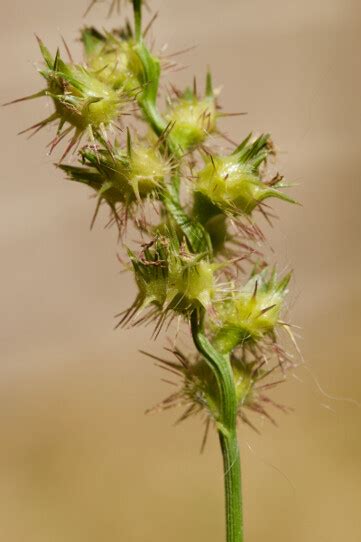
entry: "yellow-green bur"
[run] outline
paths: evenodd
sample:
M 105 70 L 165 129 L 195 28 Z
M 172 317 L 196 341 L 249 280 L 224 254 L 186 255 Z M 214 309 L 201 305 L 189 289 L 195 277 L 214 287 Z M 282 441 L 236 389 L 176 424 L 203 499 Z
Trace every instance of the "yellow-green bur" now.
M 137 45 L 129 28 L 125 27 L 118 35 L 106 31 L 104 35 L 93 28 L 85 28 L 81 34 L 87 66 L 96 75 L 98 79 L 115 89 L 121 89 L 130 93 L 140 87 L 140 78 L 143 71 L 142 63 L 137 52 Z
M 288 201 L 292 201 L 281 192 L 268 186 L 260 180 L 259 176 L 252 163 L 240 162 L 236 154 L 224 157 L 213 157 L 207 160 L 205 167 L 200 172 L 196 181 L 196 190 L 205 196 L 222 211 L 231 213 L 240 212 L 249 215 L 260 202 L 270 197 L 274 197 Z
M 87 59 L 87 63 L 91 71 L 95 72 L 100 80 L 115 89 L 122 88 L 129 92 L 133 90 L 139 86 L 138 80 L 136 76 L 137 72 L 141 69 L 137 56 L 133 48 L 135 44 L 131 41 L 119 40 L 115 40 L 109 43 L 105 42 L 100 48 L 99 52 L 89 55 Z
M 175 239 L 170 249 L 164 245 L 152 252 L 146 252 L 142 260 L 136 258 L 130 253 L 131 258 L 139 291 L 138 301 L 142 308 L 147 307 L 152 304 L 156 305 L 161 311 L 172 311 L 186 316 L 197 307 L 209 308 L 215 291 L 215 286 L 213 266 L 204 260 L 195 261 L 192 255 L 186 258 L 179 255 L 180 247 Z
M 54 105 L 59 118 L 65 123 L 67 122 L 81 131 L 84 131 L 88 125 L 96 129 L 102 124 L 106 126 L 116 120 L 120 112 L 120 101 L 119 97 L 115 91 L 89 74 L 80 66 L 75 66 L 68 70 L 72 74 L 66 76 L 66 80 L 61 79 L 61 75 L 57 74 L 48 73 L 47 77 L 49 94 L 53 99 Z
M 269 282 L 264 282 L 263 275 L 257 275 L 248 282 L 243 291 L 237 292 L 229 299 L 219 303 L 216 306 L 217 318 L 219 322 L 214 339 L 214 346 L 220 351 L 224 353 L 230 352 L 237 346 L 249 341 L 254 341 L 273 331 L 278 323 L 279 317 L 290 276 L 289 274 L 277 284 L 272 276 Z
M 124 99 L 121 94 L 102 82 L 95 76 L 86 70 L 84 66 L 65 63 L 60 57 L 59 52 L 53 57 L 39 38 L 39 44 L 46 66 L 40 72 L 47 82 L 47 88 L 38 94 L 28 98 L 40 96 L 48 96 L 52 98 L 56 112 L 40 124 L 45 125 L 57 119 L 59 120 L 58 134 L 60 138 L 69 132 L 69 128 L 62 131 L 64 124 L 69 123 L 76 131 L 73 141 L 74 144 L 83 132 L 88 128 L 93 132 L 98 130 L 101 125 L 105 127 L 115 121 L 119 117 Z
M 178 103 L 172 106 L 170 112 L 166 115 L 166 119 L 170 122 L 174 123 L 171 133 L 174 140 L 178 143 L 181 148 L 186 149 L 194 147 L 204 142 L 208 135 L 215 131 L 216 125 L 216 112 L 214 98 L 210 96 L 206 96 L 203 100 L 199 100 L 195 97 L 188 99 L 180 99 Z
M 128 152 L 121 149 L 115 150 L 111 156 L 107 149 L 99 149 L 96 153 L 88 148 L 84 149 L 81 154 L 87 167 L 61 166 L 68 174 L 70 178 L 88 185 L 95 189 L 100 196 L 112 204 L 120 203 L 129 204 L 145 198 L 150 195 L 156 197 L 161 190 L 167 176 L 170 171 L 170 164 L 158 151 L 155 147 L 149 147 L 141 145 L 129 146 Z
M 215 285 L 213 269 L 214 266 L 205 261 L 185 263 L 175 259 L 170 265 L 168 298 L 171 307 L 178 312 L 187 312 L 191 308 L 195 308 L 200 305 L 205 308 L 209 308 L 215 291 Z
M 129 181 L 134 191 L 135 195 L 139 198 L 145 197 L 163 185 L 166 177 L 170 172 L 170 165 L 165 158 L 164 159 L 154 147 L 139 146 L 141 147 L 133 147 L 129 159 L 130 166 Z

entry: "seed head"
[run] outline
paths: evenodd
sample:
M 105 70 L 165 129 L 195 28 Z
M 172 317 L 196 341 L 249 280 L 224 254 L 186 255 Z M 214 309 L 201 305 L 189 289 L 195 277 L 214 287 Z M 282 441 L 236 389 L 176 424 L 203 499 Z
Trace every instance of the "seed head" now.
M 54 58 L 39 38 L 39 45 L 46 66 L 38 72 L 46 79 L 47 85 L 45 89 L 31 96 L 21 99 L 23 100 L 46 96 L 52 99 L 55 111 L 47 118 L 24 131 L 34 130 L 34 133 L 49 124 L 58 121 L 57 135 L 50 144 L 51 150 L 68 135 L 72 133 L 69 145 L 63 155 L 62 160 L 75 145 L 79 143 L 84 134 L 92 140 L 98 135 L 102 138 L 106 137 L 106 128 L 116 122 L 123 110 L 127 99 L 121 89 L 115 90 L 100 80 L 97 76 L 82 65 L 71 63 L 66 63 L 61 59 L 59 49 Z
M 235 215 L 241 213 L 248 215 L 264 200 L 272 197 L 281 199 L 291 202 L 294 201 L 278 190 L 281 185 L 278 181 L 273 187 L 261 181 L 260 167 L 265 161 L 269 154 L 269 135 L 262 135 L 252 143 L 249 144 L 250 134 L 237 148 L 230 156 L 205 156 L 205 167 L 198 173 L 195 190 L 205 196 L 208 200 L 225 213 Z
M 133 143 L 128 132 L 127 148 L 122 148 L 117 142 L 114 147 L 105 146 L 100 148 L 94 148 L 90 146 L 84 147 L 80 152 L 82 166 L 60 165 L 61 169 L 67 173 L 69 179 L 86 184 L 96 191 L 100 199 L 106 201 L 113 208 L 119 203 L 123 205 L 128 214 L 129 208 L 147 198 L 151 197 L 157 199 L 162 193 L 166 179 L 171 171 L 171 163 L 160 152 L 157 144 L 150 144 L 146 141 Z
M 216 265 L 209 262 L 205 255 L 190 253 L 185 243 L 179 243 L 176 234 L 168 229 L 168 236 L 157 237 L 154 241 L 144 246 L 142 252 L 137 256 L 131 250 L 129 253 L 139 291 L 136 301 L 123 318 L 122 324 L 128 324 L 131 318 L 139 311 L 151 306 L 154 308 L 145 317 L 169 316 L 172 312 L 188 317 L 194 309 L 202 307 L 209 311 L 212 311 L 212 302 L 216 289 L 216 284 L 214 273 Z
M 183 94 L 176 91 L 177 99 L 169 102 L 169 110 L 166 115 L 167 120 L 173 125 L 172 132 L 172 137 L 182 150 L 186 150 L 194 148 L 204 142 L 209 135 L 215 131 L 217 114 L 216 109 L 216 103 L 210 73 L 208 73 L 207 77 L 205 97 L 201 98 L 198 97 L 195 89 L 187 89 Z
M 278 281 L 275 271 L 270 272 L 267 268 L 261 272 L 253 275 L 240 291 L 233 292 L 230 298 L 215 304 L 215 308 L 218 324 L 215 329 L 214 344 L 223 353 L 231 352 L 236 346 L 259 340 L 267 334 L 272 334 L 279 321 L 280 314 L 290 278 L 290 273 Z
M 135 89 L 139 86 L 138 76 L 141 69 L 141 64 L 136 51 L 136 44 L 133 38 L 131 29 L 128 25 L 125 29 L 118 32 L 106 32 L 103 34 L 99 32 L 94 28 L 84 28 L 81 33 L 81 38 L 84 48 L 86 63 L 89 70 L 96 75 L 98 79 L 114 89 L 121 89 L 132 94 Z

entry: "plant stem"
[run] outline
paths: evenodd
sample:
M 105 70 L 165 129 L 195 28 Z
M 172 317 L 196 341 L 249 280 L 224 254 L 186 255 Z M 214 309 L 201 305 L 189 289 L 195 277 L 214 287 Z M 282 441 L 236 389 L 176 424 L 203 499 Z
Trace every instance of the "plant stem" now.
M 134 19 L 135 23 L 135 36 L 137 41 L 140 41 L 142 37 L 141 29 L 142 23 L 142 0 L 133 0 Z
M 193 340 L 197 349 L 203 356 L 214 373 L 218 386 L 220 397 L 220 418 L 217 422 L 217 428 L 225 434 L 230 434 L 236 428 L 237 414 L 237 401 L 232 369 L 228 357 L 218 353 L 209 341 L 205 334 L 203 329 L 204 309 L 198 314 L 198 310 L 194 310 L 191 316 L 191 327 Z
M 217 424 L 223 460 L 225 496 L 226 522 L 226 542 L 243 542 L 243 521 L 241 487 L 241 479 L 240 456 L 237 435 L 237 402 L 230 360 L 216 351 L 205 336 L 203 330 L 202 318 L 194 311 L 191 318 L 192 334 L 195 346 L 208 362 L 215 375 L 219 389 L 221 406 L 220 419 Z
M 243 542 L 243 521 L 242 506 L 241 483 L 241 479 L 240 456 L 236 429 L 227 436 L 219 431 L 219 437 L 223 458 L 224 476 L 225 498 L 227 542 Z

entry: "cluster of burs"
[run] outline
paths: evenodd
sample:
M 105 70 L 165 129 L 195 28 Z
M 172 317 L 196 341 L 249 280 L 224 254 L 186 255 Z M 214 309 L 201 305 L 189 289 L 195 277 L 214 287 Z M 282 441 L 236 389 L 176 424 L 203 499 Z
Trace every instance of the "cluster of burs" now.
M 282 190 L 285 186 L 280 175 L 268 175 L 267 167 L 275 152 L 269 135 L 247 136 L 238 146 L 225 141 L 219 129 L 222 113 L 210 73 L 206 74 L 205 91 L 200 95 L 195 84 L 181 92 L 169 83 L 163 106 L 158 107 L 160 74 L 172 64 L 170 58 L 157 56 L 148 48 L 144 34 L 136 22 L 134 31 L 128 23 L 123 28 L 109 32 L 86 27 L 80 32 L 84 53 L 82 62 L 76 63 L 65 45 L 66 60 L 58 51 L 53 55 L 39 39 L 43 62 L 39 72 L 45 82 L 43 90 L 24 99 L 50 97 L 52 111 L 50 116 L 28 129 L 34 133 L 49 124 L 55 124 L 55 134 L 49 145 L 51 153 L 59 144 L 62 156 L 56 165 L 65 173 L 67 179 L 87 185 L 97 196 L 96 213 L 101 205 L 107 205 L 110 215 L 109 222 L 119 229 L 119 239 L 124 249 L 128 230 L 139 232 L 139 245 L 129 242 L 125 251 L 138 288 L 138 293 L 133 305 L 121 315 L 120 325 L 127 326 L 154 320 L 154 335 L 173 319 L 189 322 L 195 314 L 213 348 L 231 364 L 241 419 L 251 424 L 245 409 L 254 410 L 270 418 L 265 405 L 270 402 L 264 391 L 273 384 L 263 382 L 276 366 L 285 369 L 289 360 L 277 341 L 278 328 L 289 328 L 280 318 L 290 276 L 278 276 L 274 267 L 268 267 L 262 254 L 263 235 L 254 217 L 271 219 L 269 201 L 272 197 L 292 201 Z M 185 355 L 175 348 L 173 360 L 161 360 L 164 368 L 180 377 L 177 391 L 163 402 L 164 407 L 181 404 L 186 407 L 182 419 L 198 412 L 216 423 L 220 417 L 218 390 L 213 372 L 201 354 Z

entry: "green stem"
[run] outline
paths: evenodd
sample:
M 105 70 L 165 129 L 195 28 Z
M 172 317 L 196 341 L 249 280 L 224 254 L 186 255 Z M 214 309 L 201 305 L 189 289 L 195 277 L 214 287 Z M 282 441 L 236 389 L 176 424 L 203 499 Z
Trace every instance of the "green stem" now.
M 137 41 L 140 41 L 142 38 L 141 28 L 142 24 L 142 0 L 133 0 L 134 19 L 135 23 L 135 36 Z
M 191 317 L 192 336 L 196 347 L 206 360 L 214 373 L 219 388 L 221 411 L 217 425 L 223 458 L 225 497 L 227 542 L 243 542 L 243 521 L 241 487 L 241 480 L 240 457 L 237 435 L 237 401 L 231 365 L 229 359 L 217 352 L 208 340 L 203 331 L 202 315 L 200 319 L 195 310 Z
M 220 418 L 218 421 L 218 429 L 227 434 L 233 431 L 236 426 L 237 418 L 237 401 L 232 369 L 228 358 L 222 355 L 217 352 L 208 340 L 203 330 L 204 311 L 199 315 L 195 309 L 191 316 L 191 327 L 193 340 L 197 349 L 204 357 L 215 375 L 220 395 Z
M 157 136 L 162 136 L 166 131 L 168 124 L 157 108 L 157 102 L 159 82 L 161 68 L 159 60 L 151 54 L 144 42 L 142 32 L 142 0 L 133 0 L 135 35 L 137 46 L 137 51 L 142 67 L 142 72 L 139 76 L 140 82 L 144 89 L 138 95 L 137 100 L 146 120 L 149 124 Z M 164 142 L 170 154 L 179 159 L 182 156 L 179 148 L 168 134 Z
M 243 522 L 242 505 L 241 482 L 241 477 L 240 456 L 236 429 L 227 436 L 219 432 L 219 436 L 223 459 L 224 477 L 226 518 L 227 542 L 243 542 Z

